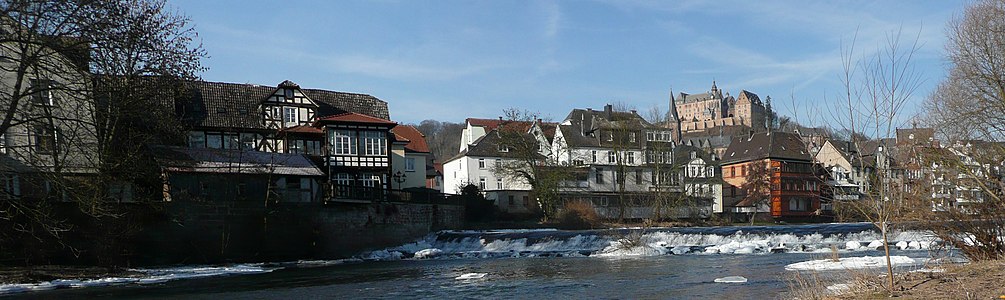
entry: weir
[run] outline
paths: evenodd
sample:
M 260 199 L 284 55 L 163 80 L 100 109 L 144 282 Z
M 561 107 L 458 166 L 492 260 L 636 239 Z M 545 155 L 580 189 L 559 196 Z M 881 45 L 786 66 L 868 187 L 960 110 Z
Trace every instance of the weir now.
M 703 255 L 726 254 L 761 254 L 795 252 L 832 252 L 832 247 L 840 251 L 856 251 L 875 250 L 883 246 L 879 232 L 869 223 L 827 224 L 772 226 L 705 227 L 673 228 L 631 228 L 577 231 L 545 230 L 465 231 L 441 231 L 409 244 L 365 253 L 357 257 L 366 260 L 448 258 L 538 257 L 543 256 L 588 256 L 605 257 L 675 255 L 698 254 Z M 934 237 L 924 232 L 908 230 L 894 233 L 890 240 L 890 246 L 905 250 L 926 249 L 939 244 Z

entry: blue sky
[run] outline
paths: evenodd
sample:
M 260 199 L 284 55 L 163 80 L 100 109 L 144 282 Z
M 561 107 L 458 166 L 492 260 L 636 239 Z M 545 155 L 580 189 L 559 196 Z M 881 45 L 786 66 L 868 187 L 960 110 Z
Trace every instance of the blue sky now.
M 964 1 L 655 1 L 637 0 L 611 1 L 235 1 L 171 0 L 171 5 L 192 18 L 210 57 L 203 62 L 210 69 L 202 74 L 204 80 L 275 85 L 288 78 L 304 87 L 371 94 L 389 103 L 392 120 L 413 124 L 425 119 L 460 122 L 469 117 L 496 118 L 508 107 L 535 111 L 552 120 L 561 120 L 572 108 L 601 108 L 606 103 L 623 102 L 644 112 L 654 106 L 667 106 L 668 91 L 694 93 L 707 92 L 714 78 L 719 88 L 736 95 L 742 89 L 772 98 L 777 110 L 786 115 L 795 114 L 802 123 L 823 124 L 830 120 L 822 102 L 841 91 L 841 46 L 857 35 L 857 54 L 866 56 L 879 48 L 891 32 L 901 29 L 909 37 L 917 36 L 922 47 L 914 62 L 923 82 L 915 95 L 919 103 L 945 75 L 945 23 L 964 8 Z

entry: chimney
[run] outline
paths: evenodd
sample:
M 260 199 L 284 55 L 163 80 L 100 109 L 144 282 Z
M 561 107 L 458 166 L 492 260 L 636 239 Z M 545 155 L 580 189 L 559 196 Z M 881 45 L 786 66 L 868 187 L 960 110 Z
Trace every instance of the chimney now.
M 637 110 L 633 109 L 632 109 L 629 111 L 633 114 L 637 114 Z
M 610 120 L 612 119 L 613 111 L 613 105 L 609 104 L 606 104 L 604 107 L 604 111 L 606 116 L 608 120 Z
M 589 112 L 593 112 L 593 109 L 589 107 L 588 107 L 585 109 Z
M 498 119 L 499 121 L 503 121 L 503 117 L 501 116 L 499 116 Z

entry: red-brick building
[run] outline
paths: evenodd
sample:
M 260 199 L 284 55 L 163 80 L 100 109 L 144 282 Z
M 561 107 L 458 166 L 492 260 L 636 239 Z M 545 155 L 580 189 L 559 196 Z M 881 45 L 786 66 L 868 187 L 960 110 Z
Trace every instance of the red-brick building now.
M 798 135 L 784 132 L 762 132 L 734 138 L 722 159 L 722 174 L 725 184 L 723 190 L 724 211 L 736 213 L 770 212 L 770 216 L 776 220 L 809 219 L 830 213 L 821 211 L 820 180 L 815 174 L 812 158 Z M 749 196 L 744 187 L 749 181 L 757 180 L 756 176 L 767 176 L 766 190 L 760 196 L 754 195 Z M 754 168 L 766 168 L 761 171 Z

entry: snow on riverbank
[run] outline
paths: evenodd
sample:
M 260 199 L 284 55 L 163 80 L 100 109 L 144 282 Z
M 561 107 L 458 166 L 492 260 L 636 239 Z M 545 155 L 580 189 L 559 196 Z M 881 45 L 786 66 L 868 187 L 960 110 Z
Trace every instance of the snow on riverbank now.
M 263 264 L 240 264 L 227 266 L 196 266 L 150 269 L 136 269 L 130 270 L 144 275 L 133 277 L 112 277 L 93 279 L 61 279 L 37 283 L 0 284 L 0 295 L 66 288 L 75 288 L 131 284 L 150 284 L 161 283 L 174 280 L 232 275 L 266 273 L 280 268 L 278 267 L 267 267 Z
M 840 270 L 863 269 L 886 267 L 886 257 L 882 256 L 866 256 L 862 257 L 849 257 L 841 258 L 836 261 L 829 259 L 814 260 L 790 264 L 785 267 L 786 270 L 795 271 L 819 271 Z M 912 258 L 904 256 L 891 256 L 890 260 L 893 267 L 914 265 L 918 263 Z

